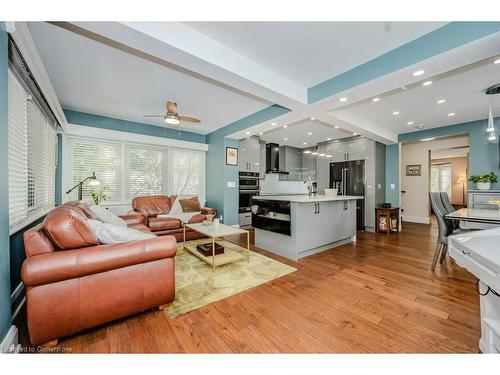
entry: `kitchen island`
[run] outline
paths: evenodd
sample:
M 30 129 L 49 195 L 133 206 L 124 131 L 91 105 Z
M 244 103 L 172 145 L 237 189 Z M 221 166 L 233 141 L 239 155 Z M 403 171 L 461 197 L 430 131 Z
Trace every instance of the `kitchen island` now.
M 364 198 L 360 196 L 329 196 L 286 195 L 282 196 L 255 196 L 252 201 L 252 225 L 255 229 L 255 245 L 260 248 L 295 261 L 303 257 L 356 240 L 356 200 Z

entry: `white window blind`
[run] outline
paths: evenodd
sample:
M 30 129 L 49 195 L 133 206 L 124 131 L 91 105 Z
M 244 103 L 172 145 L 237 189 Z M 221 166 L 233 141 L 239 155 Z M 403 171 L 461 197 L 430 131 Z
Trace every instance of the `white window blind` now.
M 118 143 L 105 142 L 73 138 L 70 138 L 71 146 L 71 163 L 69 179 L 66 184 L 66 190 L 72 187 L 91 175 L 94 171 L 101 184 L 96 189 L 100 190 L 105 189 L 111 202 L 122 201 L 122 184 L 121 180 L 122 146 Z M 83 200 L 90 200 L 92 187 L 87 184 L 83 184 Z M 65 196 L 68 200 L 77 199 L 77 188 L 69 196 Z
M 9 196 L 9 228 L 26 220 L 28 208 L 28 196 L 27 173 L 28 158 L 26 108 L 28 95 L 11 71 L 9 71 L 8 80 L 8 160 Z
M 65 148 L 65 165 L 69 166 L 65 173 L 65 191 L 95 172 L 97 179 L 102 183 L 97 189 L 105 187 L 109 194 L 108 203 L 128 204 L 134 196 L 162 194 L 191 195 L 205 196 L 205 152 L 193 150 L 154 146 L 124 142 L 111 142 L 84 138 L 68 137 Z M 88 184 L 84 184 L 83 199 L 90 200 L 90 189 Z M 69 195 L 64 195 L 65 200 L 76 199 L 77 194 L 76 190 Z
M 56 133 L 55 129 L 50 123 L 47 117 L 32 100 L 28 92 L 13 72 L 9 69 L 8 82 L 8 135 L 9 147 L 8 151 L 9 157 L 8 163 L 9 169 L 9 227 L 12 233 L 33 221 L 45 213 L 54 206 L 55 196 L 55 163 Z
M 162 194 L 166 185 L 167 173 L 166 169 L 167 163 L 167 153 L 158 148 L 150 148 L 143 146 L 127 145 L 126 153 L 127 155 L 126 173 L 127 177 L 126 188 L 126 197 L 130 199 L 136 196 L 145 195 L 151 195 Z
M 205 176 L 205 156 L 204 152 L 178 149 L 173 149 L 171 152 L 172 164 L 172 184 L 171 193 L 178 195 L 189 195 L 194 194 L 204 196 L 205 186 L 204 188 Z

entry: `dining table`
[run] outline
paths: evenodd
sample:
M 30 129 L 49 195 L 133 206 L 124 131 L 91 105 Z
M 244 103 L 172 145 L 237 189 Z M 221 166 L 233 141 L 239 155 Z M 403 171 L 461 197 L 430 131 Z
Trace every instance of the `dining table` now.
M 469 222 L 487 224 L 500 225 L 500 209 L 473 208 L 462 208 L 452 212 L 445 215 L 446 218 L 451 219 L 459 220 Z

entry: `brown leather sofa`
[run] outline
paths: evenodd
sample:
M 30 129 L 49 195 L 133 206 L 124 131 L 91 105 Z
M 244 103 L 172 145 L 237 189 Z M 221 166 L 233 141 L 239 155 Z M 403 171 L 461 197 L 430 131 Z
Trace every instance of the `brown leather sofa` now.
M 175 290 L 174 258 L 177 246 L 174 236 L 165 236 L 142 240 L 108 245 L 101 245 L 86 223 L 87 218 L 93 218 L 92 212 L 85 205 L 78 202 L 70 202 L 51 211 L 42 223 L 24 233 L 24 240 L 26 257 L 21 270 L 21 277 L 26 289 L 28 326 L 31 343 L 37 345 L 51 342 L 55 345 L 57 339 L 116 319 L 154 307 L 161 307 L 174 300 Z M 149 232 L 142 215 L 127 215 L 122 218 L 133 228 Z
M 158 217 L 158 215 L 168 215 L 177 195 L 165 196 L 167 195 L 153 195 L 151 196 L 143 196 L 135 197 L 132 201 L 132 206 L 135 214 L 140 213 L 145 217 L 146 224 L 151 231 L 158 235 L 174 235 L 178 242 L 183 240 L 183 224 L 179 219 L 171 217 Z M 201 213 L 194 216 L 188 223 L 199 223 L 206 220 L 206 214 L 211 214 L 216 215 L 216 209 L 212 208 L 202 208 Z M 194 239 L 203 238 L 204 236 L 188 228 L 186 230 L 186 239 Z

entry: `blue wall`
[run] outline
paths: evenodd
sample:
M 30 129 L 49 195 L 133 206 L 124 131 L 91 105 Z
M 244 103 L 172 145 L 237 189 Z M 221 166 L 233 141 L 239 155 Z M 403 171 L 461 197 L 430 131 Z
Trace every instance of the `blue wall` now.
M 8 215 L 9 211 L 8 192 L 8 163 L 8 101 L 7 97 L 8 93 L 8 38 L 7 34 L 4 30 L 4 22 L 0 23 L 0 151 L 1 155 L 0 160 L 0 168 L 3 172 L 0 178 L 0 279 L 0 342 L 3 340 L 11 326 L 11 307 L 10 266 L 9 243 L 9 219 Z
M 394 206 L 399 206 L 399 144 L 392 144 L 386 146 L 386 174 L 385 178 L 386 184 L 386 190 L 385 188 L 386 196 L 385 201 L 390 203 Z M 391 184 L 394 184 L 395 188 L 391 190 Z
M 63 109 L 68 122 L 74 124 L 111 130 L 126 132 L 145 135 L 168 138 L 193 142 L 202 143 L 206 143 L 206 135 L 202 134 L 161 127 L 148 124 L 129 121 L 92 114 L 67 109 Z
M 308 89 L 308 102 L 311 103 L 326 98 L 374 79 L 412 65 L 488 35 L 500 31 L 500 22 L 452 22 L 440 28 L 397 48 L 339 75 L 318 84 Z
M 479 175 L 486 174 L 492 171 L 500 176 L 499 157 L 499 144 L 498 140 L 493 143 L 488 143 L 486 131 L 487 119 L 457 124 L 443 127 L 402 134 L 398 138 L 399 142 L 409 142 L 427 138 L 468 134 L 469 138 L 469 175 Z M 395 144 L 387 146 L 386 163 L 386 178 L 387 184 L 391 184 L 390 180 L 398 181 L 397 190 L 386 190 L 386 199 L 395 204 L 399 204 L 399 145 Z M 499 118 L 494 118 L 495 128 L 498 136 L 498 126 Z M 492 184 L 492 189 L 500 189 L 500 183 Z M 474 188 L 473 183 L 468 183 L 469 188 Z
M 283 107 L 278 105 L 273 105 L 246 117 L 223 127 L 211 133 L 207 137 L 207 142 L 209 146 L 206 161 L 206 184 L 207 206 L 217 208 L 218 214 L 223 215 L 225 224 L 238 224 L 238 173 L 239 169 L 238 166 L 227 166 L 225 163 L 225 157 L 226 147 L 239 147 L 239 141 L 227 138 L 227 136 L 273 118 L 289 112 L 289 109 Z M 230 181 L 235 182 L 236 188 L 228 188 L 226 183 Z

